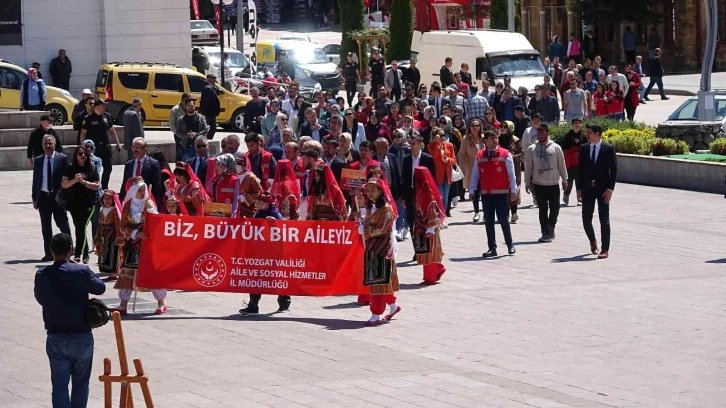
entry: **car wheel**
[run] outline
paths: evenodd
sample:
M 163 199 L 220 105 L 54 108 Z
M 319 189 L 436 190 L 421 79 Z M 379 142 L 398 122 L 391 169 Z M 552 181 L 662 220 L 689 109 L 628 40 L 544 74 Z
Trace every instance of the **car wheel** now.
M 232 116 L 230 120 L 230 124 L 233 130 L 237 132 L 244 132 L 244 108 L 239 108 L 241 109 L 236 110 Z
M 46 111 L 48 111 L 50 115 L 53 119 L 53 124 L 57 126 L 64 125 L 68 119 L 68 115 L 65 110 L 61 105 L 55 104 L 50 104 L 46 106 Z

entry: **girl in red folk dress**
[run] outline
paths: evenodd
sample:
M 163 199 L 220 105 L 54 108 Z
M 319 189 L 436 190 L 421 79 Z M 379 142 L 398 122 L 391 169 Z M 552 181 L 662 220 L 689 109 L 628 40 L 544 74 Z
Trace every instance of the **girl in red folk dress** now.
M 292 162 L 286 159 L 283 159 L 277 162 L 276 172 L 274 180 L 270 193 L 275 200 L 278 208 L 283 218 L 289 220 L 299 220 L 300 216 L 299 211 L 300 202 L 301 198 L 300 185 L 293 169 Z
M 331 169 L 322 161 L 318 161 L 315 166 L 313 177 L 311 177 L 308 200 L 308 220 L 345 221 L 348 217 L 348 211 L 345 198 L 336 181 Z
M 167 198 L 166 203 L 166 214 L 172 215 L 183 216 L 188 216 L 189 214 L 186 209 L 181 200 L 175 195 L 172 195 Z
M 365 210 L 365 215 L 361 217 L 359 229 L 365 241 L 364 276 L 364 284 L 370 288 L 370 308 L 372 315 L 365 324 L 370 327 L 380 325 L 382 321 L 381 316 L 385 311 L 387 304 L 390 312 L 383 319 L 390 321 L 401 309 L 396 302 L 395 292 L 399 290 L 399 283 L 396 269 L 394 227 L 396 216 L 394 211 L 395 205 L 390 199 L 390 192 L 386 193 L 388 188 L 384 180 L 372 178 L 364 185 L 368 201 Z
M 443 253 L 440 237 L 440 226 L 445 220 L 445 213 L 440 193 L 436 184 L 427 168 L 420 166 L 414 169 L 414 186 L 416 197 L 416 207 L 412 238 L 414 246 L 416 260 L 419 265 L 423 265 L 423 280 L 422 285 L 431 285 L 437 283 L 446 270 L 442 263 Z
M 114 274 L 106 280 L 114 280 L 118 270 L 118 246 L 116 242 L 118 224 L 121 216 L 121 205 L 118 196 L 114 190 L 103 190 L 101 201 L 101 206 L 98 222 L 98 229 L 97 234 L 94 238 L 94 243 L 98 257 L 99 272 Z
M 204 203 L 211 201 L 203 187 L 201 182 L 188 163 L 177 162 L 174 172 L 175 185 L 171 193 L 180 200 L 185 212 L 189 215 L 196 216 L 204 216 Z
M 136 288 L 135 284 L 139 261 L 142 240 L 147 238 L 143 230 L 146 214 L 158 214 L 157 208 L 151 199 L 151 193 L 141 177 L 134 179 L 125 197 L 118 228 L 117 242 L 119 246 L 120 260 L 118 279 L 114 287 L 119 290 L 120 306 L 114 310 L 118 311 L 123 315 L 127 315 L 127 306 L 134 288 L 140 291 L 148 291 L 148 289 Z M 150 290 L 158 303 L 156 314 L 164 314 L 167 309 L 164 302 L 166 295 L 166 290 L 154 290 Z
M 250 218 L 254 217 L 257 210 L 256 204 L 258 198 L 263 191 L 260 180 L 252 171 L 250 162 L 247 156 L 243 155 L 238 155 L 235 159 L 236 167 L 236 171 L 239 176 L 239 193 L 238 216 L 241 218 Z

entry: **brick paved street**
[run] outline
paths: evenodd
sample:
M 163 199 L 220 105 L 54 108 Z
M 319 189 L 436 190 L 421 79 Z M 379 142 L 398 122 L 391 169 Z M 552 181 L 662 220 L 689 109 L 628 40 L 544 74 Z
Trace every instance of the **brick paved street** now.
M 722 196 L 620 184 L 616 189 L 612 210 L 613 242 L 610 260 L 594 261 L 581 226 L 579 208 L 562 208 L 556 242 L 539 245 L 536 210 L 524 206 L 519 224 L 513 227 L 517 256 L 484 261 L 480 257 L 486 242 L 483 225 L 471 225 L 470 203 L 461 203 L 443 236 L 448 272 L 439 286 L 421 288 L 421 269 L 406 262 L 413 255 L 409 240 L 403 244 L 399 263 L 402 291 L 398 294 L 403 311 L 391 323 L 375 328 L 363 328 L 369 309 L 354 306 L 355 297 L 294 298 L 291 313 L 247 319 L 236 314 L 247 295 L 170 292 L 167 300 L 171 310 L 164 316 L 154 316 L 151 294 L 140 294 L 138 307 L 143 313 L 123 321 L 129 358 L 141 357 L 151 381 L 151 391 L 158 407 L 392 407 L 399 408 L 422 407 L 723 407 L 726 400 L 726 230 L 725 201 Z M 0 305 L 0 407 L 50 407 L 50 380 L 41 312 L 32 295 L 33 276 L 42 253 L 39 220 L 29 201 L 31 172 L 5 172 L 0 179 Z M 102 407 L 102 387 L 98 381 L 103 357 L 112 357 L 115 374 L 119 371 L 111 324 L 95 331 L 96 345 L 90 407 Z M 265 296 L 261 310 L 268 314 L 277 307 L 274 297 Z M 121 166 L 114 169 L 112 186 L 120 186 Z M 115 303 L 116 292 L 109 288 L 104 299 Z

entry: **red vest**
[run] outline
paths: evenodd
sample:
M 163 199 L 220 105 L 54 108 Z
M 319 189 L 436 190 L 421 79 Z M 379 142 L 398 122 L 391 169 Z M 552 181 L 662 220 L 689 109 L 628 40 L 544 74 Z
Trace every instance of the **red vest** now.
M 235 194 L 235 189 L 238 183 L 238 176 L 234 175 L 223 175 L 216 180 L 214 186 L 214 193 L 212 197 L 213 202 L 218 203 L 233 204 L 233 208 L 237 197 Z
M 304 167 L 303 161 L 301 157 L 298 157 L 296 161 L 292 163 L 296 178 L 301 182 L 301 186 L 305 178 L 306 170 Z
M 269 189 L 268 182 L 270 178 L 270 165 L 273 157 L 272 153 L 269 152 L 261 148 L 260 153 L 262 155 L 261 164 L 262 171 L 261 184 L 263 191 L 267 191 Z M 249 152 L 248 151 L 244 154 L 249 162 L 250 158 Z
M 479 173 L 479 181 L 481 194 L 508 194 L 510 191 L 510 183 L 505 162 L 509 154 L 509 150 L 499 147 L 493 153 L 491 160 L 489 158 L 487 149 L 481 150 L 477 153 L 476 157 Z

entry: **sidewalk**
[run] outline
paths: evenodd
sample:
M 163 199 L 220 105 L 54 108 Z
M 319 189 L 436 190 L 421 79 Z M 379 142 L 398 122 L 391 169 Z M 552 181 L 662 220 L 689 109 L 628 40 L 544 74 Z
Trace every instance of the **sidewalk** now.
M 665 89 L 666 95 L 672 95 L 693 96 L 697 94 L 700 88 L 701 74 L 687 74 L 685 75 L 668 75 L 663 78 L 663 82 Z M 726 89 L 726 72 L 716 72 L 712 74 L 712 89 Z M 644 85 L 647 86 L 650 80 L 647 76 Z

